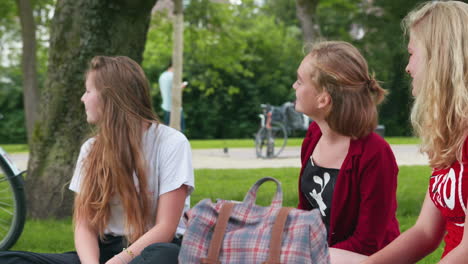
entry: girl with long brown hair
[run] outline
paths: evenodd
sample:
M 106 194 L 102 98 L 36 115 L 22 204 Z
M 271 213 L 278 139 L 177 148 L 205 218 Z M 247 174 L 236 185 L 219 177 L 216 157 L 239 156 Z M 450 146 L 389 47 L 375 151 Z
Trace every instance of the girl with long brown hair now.
M 87 122 L 96 126 L 95 134 L 82 145 L 70 187 L 76 193 L 74 211 L 74 231 L 76 253 L 60 254 L 43 254 L 31 253 L 18 257 L 9 259 L 7 263 L 98 263 L 115 264 L 138 263 L 176 263 L 183 227 L 181 216 L 183 212 L 189 205 L 188 198 L 194 187 L 194 179 L 189 142 L 183 134 L 160 123 L 152 110 L 148 82 L 141 67 L 128 57 L 112 57 L 98 56 L 93 58 L 86 76 L 86 90 L 81 99 L 85 106 Z

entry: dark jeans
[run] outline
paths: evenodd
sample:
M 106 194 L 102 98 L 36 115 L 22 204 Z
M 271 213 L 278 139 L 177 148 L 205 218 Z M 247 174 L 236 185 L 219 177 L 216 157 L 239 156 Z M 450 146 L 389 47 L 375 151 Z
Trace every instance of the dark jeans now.
M 80 261 L 76 252 L 69 252 L 57 254 L 28 252 L 20 251 L 4 251 L 0 253 L 0 264 L 64 264 L 80 264 Z M 147 246 L 141 253 L 141 254 L 133 259 L 129 264 L 146 264 L 153 263 L 155 264 L 178 263 L 177 259 L 181 243 L 181 239 L 176 238 L 170 243 L 157 243 Z M 106 236 L 106 238 L 104 242 L 99 241 L 100 255 L 100 263 L 104 263 L 115 255 L 121 252 L 126 245 L 125 240 L 121 237 Z
M 130 263 L 131 264 L 174 264 L 178 264 L 178 256 L 180 249 L 181 243 L 181 239 L 175 238 L 171 243 L 158 243 L 152 244 L 148 246 L 142 251 L 140 255 L 134 258 Z
M 169 127 L 170 119 L 170 111 L 167 111 L 163 110 L 164 114 L 164 124 L 168 125 Z M 180 119 L 181 125 L 180 123 L 181 131 L 182 132 L 186 131 L 185 130 L 185 119 L 183 111 L 181 111 L 181 115 Z

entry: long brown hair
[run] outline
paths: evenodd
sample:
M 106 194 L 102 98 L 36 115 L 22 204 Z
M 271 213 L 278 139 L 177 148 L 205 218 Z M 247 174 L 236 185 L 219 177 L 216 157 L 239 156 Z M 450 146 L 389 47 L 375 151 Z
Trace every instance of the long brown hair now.
M 437 2 L 432 1 L 425 3 L 408 14 L 403 21 L 405 31 L 410 34 L 421 47 L 425 58 L 421 79 L 416 88 L 418 92 L 412 109 L 411 120 L 415 133 L 421 137 L 421 151 L 428 154 L 430 165 L 436 168 L 448 167 L 456 160 L 462 161 L 462 149 L 468 134 L 468 34 L 466 27 L 468 20 L 468 4 L 458 1 Z
M 125 233 L 129 242 L 133 242 L 146 232 L 149 225 L 151 201 L 147 190 L 148 182 L 147 177 L 148 171 L 142 148 L 142 140 L 143 132 L 150 123 L 158 123 L 157 118 L 152 110 L 149 89 L 149 84 L 141 67 L 130 58 L 121 56 L 117 57 L 96 56 L 92 59 L 86 77 L 93 81 L 100 98 L 101 106 L 101 115 L 97 124 L 97 132 L 94 137 L 94 141 L 88 155 L 83 163 L 83 177 L 80 190 L 75 199 L 74 214 L 74 220 L 87 218 L 92 228 L 96 230 L 102 240 L 110 215 L 110 202 L 113 197 L 118 198 L 122 204 L 125 214 Z M 138 181 L 136 185 L 134 181 L 134 173 Z
M 325 91 L 331 96 L 331 107 L 325 119 L 332 130 L 344 135 L 354 138 L 360 138 L 366 136 L 376 128 L 377 124 L 378 115 L 376 106 L 383 101 L 386 92 L 369 72 L 367 62 L 356 48 L 352 45 L 346 42 L 336 41 L 326 41 L 315 44 L 309 54 L 311 65 L 310 69 L 315 69 L 310 72 L 312 80 L 316 83 L 319 91 Z

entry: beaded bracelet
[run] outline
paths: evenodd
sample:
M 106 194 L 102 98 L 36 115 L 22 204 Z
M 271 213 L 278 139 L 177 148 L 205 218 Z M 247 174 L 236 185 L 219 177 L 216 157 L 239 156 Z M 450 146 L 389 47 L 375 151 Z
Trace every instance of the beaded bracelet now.
M 135 257 L 133 252 L 127 248 L 123 248 L 123 252 L 124 251 L 133 259 Z

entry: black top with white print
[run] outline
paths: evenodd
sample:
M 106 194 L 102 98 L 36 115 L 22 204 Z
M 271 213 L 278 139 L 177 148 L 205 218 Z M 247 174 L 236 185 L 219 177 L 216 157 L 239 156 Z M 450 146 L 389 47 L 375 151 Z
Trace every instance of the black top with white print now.
M 301 190 L 313 209 L 319 209 L 328 234 L 333 193 L 337 177 L 339 173 L 339 169 L 325 168 L 315 165 L 311 157 L 304 170 L 301 180 Z

